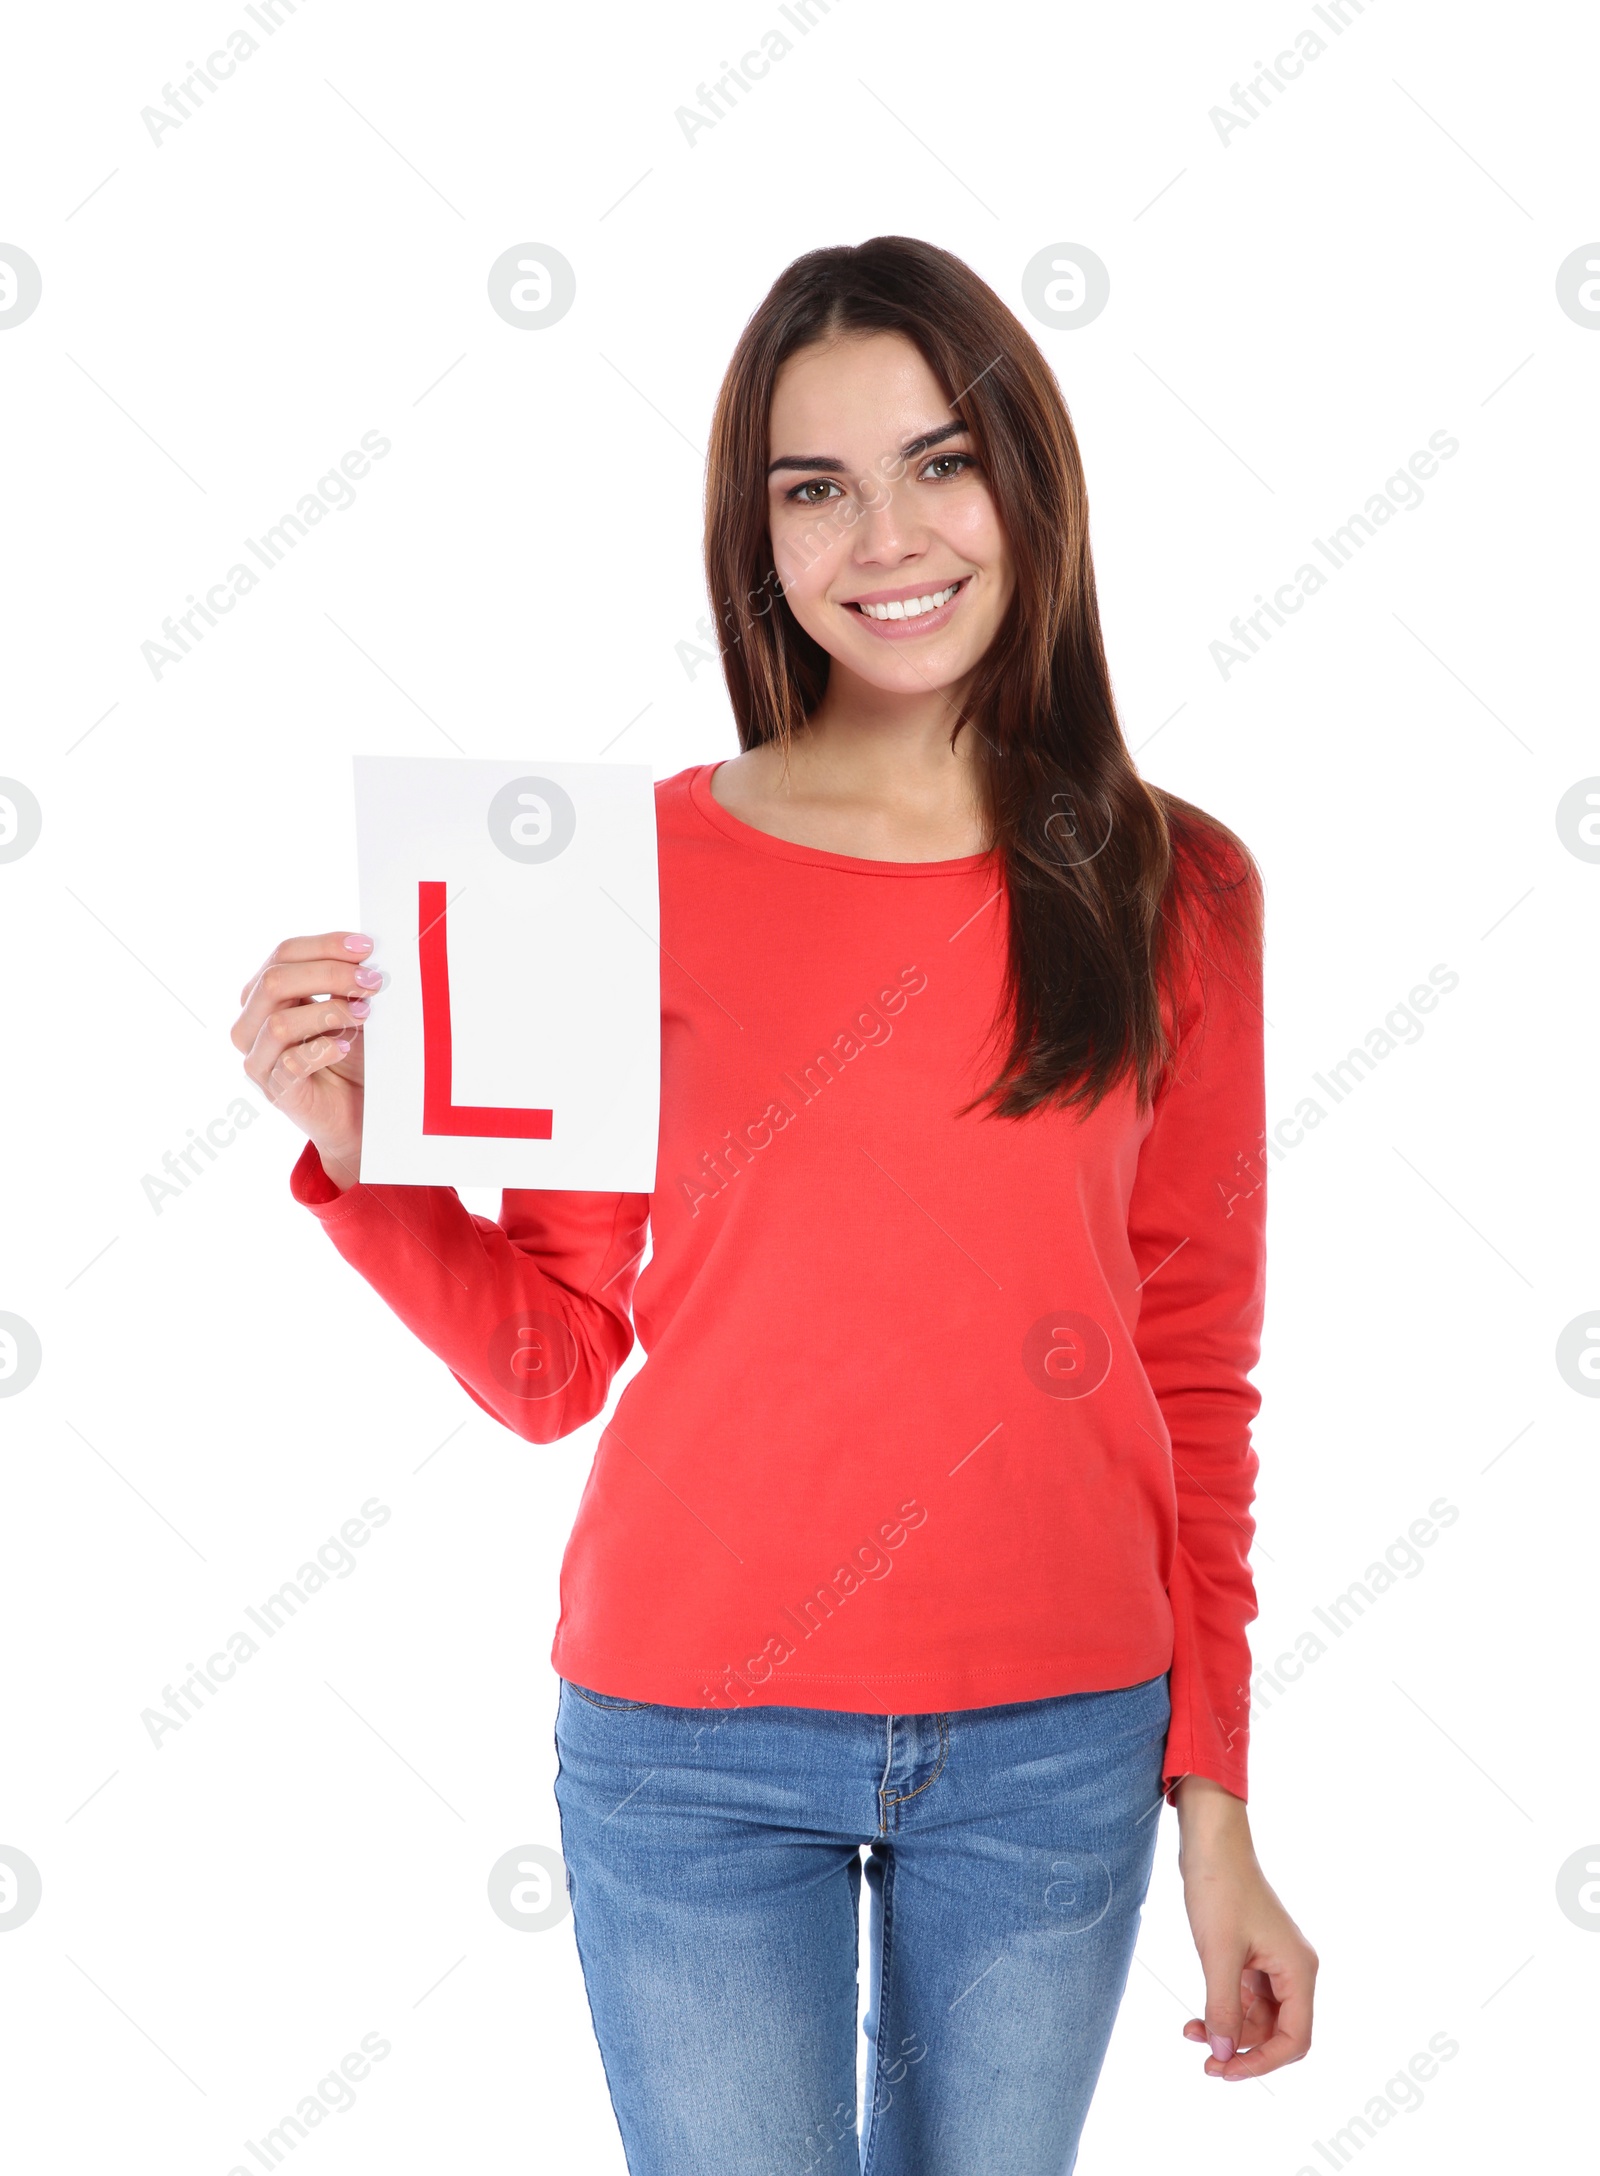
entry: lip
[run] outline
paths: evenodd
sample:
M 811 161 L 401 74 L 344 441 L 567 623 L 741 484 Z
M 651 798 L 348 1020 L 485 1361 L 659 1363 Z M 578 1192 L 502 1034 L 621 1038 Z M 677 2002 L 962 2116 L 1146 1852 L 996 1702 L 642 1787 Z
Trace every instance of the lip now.
M 956 577 L 956 594 L 939 608 L 912 621 L 875 619 L 862 612 L 856 612 L 856 623 L 874 636 L 889 641 L 913 640 L 941 629 L 948 623 L 962 600 L 971 577 Z M 846 611 L 859 604 L 884 604 L 918 597 L 947 586 L 948 582 L 942 582 L 868 593 L 841 606 Z

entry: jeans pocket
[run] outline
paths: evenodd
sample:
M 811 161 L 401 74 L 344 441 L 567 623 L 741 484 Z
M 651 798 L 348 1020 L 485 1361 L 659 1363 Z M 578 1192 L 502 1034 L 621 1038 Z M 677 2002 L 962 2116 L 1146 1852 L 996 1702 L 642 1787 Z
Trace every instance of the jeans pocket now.
M 640 1710 L 653 1704 L 599 1692 L 579 1685 L 572 1681 L 563 1679 L 562 1683 L 567 1690 L 590 1705 L 599 1709 Z

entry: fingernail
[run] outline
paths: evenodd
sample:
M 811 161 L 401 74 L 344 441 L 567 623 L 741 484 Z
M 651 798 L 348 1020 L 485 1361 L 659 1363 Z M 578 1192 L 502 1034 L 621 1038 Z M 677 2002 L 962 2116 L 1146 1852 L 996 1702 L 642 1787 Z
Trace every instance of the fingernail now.
M 364 1019 L 369 1013 L 371 1009 L 370 999 L 362 998 L 355 998 L 348 1002 L 348 1010 L 353 1017 Z
M 359 968 L 354 971 L 354 979 L 360 987 L 367 989 L 378 989 L 382 984 L 382 974 L 373 968 Z
M 373 941 L 369 936 L 357 933 L 347 934 L 344 941 L 346 948 L 353 952 L 360 952 L 370 949 Z
M 1227 2037 L 1213 2034 L 1209 2036 L 1209 2043 L 1212 2054 L 1220 2062 L 1225 2063 L 1231 2059 L 1235 2051 L 1233 2041 Z
M 335 1045 L 336 1048 L 341 1055 L 348 1055 L 351 1048 L 350 1042 L 345 1040 L 338 1040 Z

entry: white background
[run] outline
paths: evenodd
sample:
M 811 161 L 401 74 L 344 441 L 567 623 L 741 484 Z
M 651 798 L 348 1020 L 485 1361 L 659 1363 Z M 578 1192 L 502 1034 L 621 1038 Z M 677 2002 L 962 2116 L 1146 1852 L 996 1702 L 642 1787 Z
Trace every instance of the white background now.
M 1166 1828 L 1140 1950 L 1080 2170 L 1294 2174 L 1438 2032 L 1461 2051 L 1359 2157 L 1384 2172 L 1550 2166 L 1582 2136 L 1600 1940 L 1556 1906 L 1557 1869 L 1600 1836 L 1593 1725 L 1594 1405 L 1560 1378 L 1556 1337 L 1600 1301 L 1590 1157 L 1595 866 L 1558 839 L 1559 797 L 1596 772 L 1593 529 L 1597 336 L 1556 307 L 1556 266 L 1600 233 L 1593 163 L 1594 21 L 1586 10 L 1373 0 L 1273 107 L 1223 145 L 1207 111 L 1311 23 L 1311 4 L 1027 10 L 844 1 L 691 149 L 672 109 L 781 19 L 775 6 L 546 11 L 309 0 L 184 126 L 153 146 L 139 111 L 247 17 L 235 0 L 206 5 L 12 14 L 0 232 L 41 266 L 41 307 L 5 334 L 6 773 L 39 797 L 43 838 L 1 873 L 8 1141 L 0 1302 L 38 1330 L 44 1368 L 3 1413 L 5 1723 L 0 1838 L 42 1869 L 42 1907 L 0 1942 L 0 2004 L 17 2166 L 221 2175 L 371 2031 L 393 2051 L 295 2158 L 316 2169 L 621 2168 L 570 1932 L 515 1933 L 487 1908 L 488 1867 L 517 1844 L 552 1845 L 555 1571 L 596 1432 L 536 1450 L 477 1412 L 287 1195 L 298 1137 L 266 1110 L 158 1210 L 143 1182 L 246 1089 L 228 1034 L 243 982 L 281 936 L 354 922 L 350 751 L 644 761 L 661 777 L 735 747 L 716 672 L 680 660 L 705 609 L 698 564 L 701 451 L 720 370 L 770 277 L 810 245 L 906 231 L 959 251 L 1020 311 L 1022 266 L 1053 242 L 1084 243 L 1110 267 L 1110 306 L 1080 331 L 1038 328 L 1082 438 L 1111 658 L 1128 737 L 1149 777 L 1214 809 L 1256 849 L 1269 883 L 1269 1105 L 1280 1117 L 1437 962 L 1461 978 L 1425 1027 L 1273 1168 L 1256 1652 L 1270 1659 L 1441 1495 L 1458 1523 L 1259 1719 L 1252 1809 L 1265 1866 L 1326 1960 L 1310 2061 L 1247 2089 L 1209 2084 L 1178 2028 L 1201 2001 Z M 356 1562 L 158 1753 L 139 1716 L 371 1496 L 393 1509 Z M 393 442 L 358 493 L 158 682 L 139 648 L 373 428 Z M 1439 429 L 1461 450 L 1259 656 L 1223 680 L 1207 649 Z M 521 242 L 553 244 L 576 268 L 577 302 L 558 326 L 513 330 L 486 303 L 488 265 Z

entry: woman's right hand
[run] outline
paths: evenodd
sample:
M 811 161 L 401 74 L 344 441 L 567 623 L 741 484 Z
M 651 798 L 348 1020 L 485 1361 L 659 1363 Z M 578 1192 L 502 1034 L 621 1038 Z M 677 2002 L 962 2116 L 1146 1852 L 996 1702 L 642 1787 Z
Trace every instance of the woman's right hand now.
M 241 991 L 242 1010 L 230 1033 L 234 1047 L 244 1053 L 244 1070 L 273 1104 L 314 1141 L 328 1177 L 343 1191 L 359 1180 L 364 1086 L 361 1027 L 383 976 L 367 964 L 372 939 L 343 931 L 288 939 L 281 942 Z

